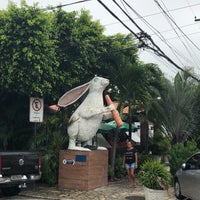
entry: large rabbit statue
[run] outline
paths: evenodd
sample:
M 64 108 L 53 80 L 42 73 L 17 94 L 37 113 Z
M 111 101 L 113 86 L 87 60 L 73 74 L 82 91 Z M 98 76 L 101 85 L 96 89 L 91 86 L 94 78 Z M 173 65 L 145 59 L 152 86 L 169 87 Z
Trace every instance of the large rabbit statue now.
M 76 146 L 76 142 L 86 142 L 92 139 L 96 134 L 99 128 L 101 121 L 107 119 L 112 118 L 111 110 L 115 109 L 114 106 L 103 106 L 103 92 L 105 88 L 109 85 L 109 80 L 101 77 L 96 76 L 89 82 L 85 84 L 75 88 L 67 92 L 59 99 L 58 104 L 61 107 L 65 107 L 75 102 L 87 91 L 89 92 L 86 97 L 80 105 L 75 111 L 72 115 L 69 121 L 68 131 L 69 137 L 69 144 L 68 149 L 75 150 L 84 150 L 89 151 L 89 149 L 80 146 Z

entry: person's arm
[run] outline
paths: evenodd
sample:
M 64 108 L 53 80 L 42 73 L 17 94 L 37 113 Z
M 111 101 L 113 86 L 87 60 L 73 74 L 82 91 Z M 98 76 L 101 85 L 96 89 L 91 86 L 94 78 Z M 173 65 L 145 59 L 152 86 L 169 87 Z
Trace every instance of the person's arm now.
M 123 155 L 123 156 L 122 168 L 126 167 L 125 166 L 125 155 Z

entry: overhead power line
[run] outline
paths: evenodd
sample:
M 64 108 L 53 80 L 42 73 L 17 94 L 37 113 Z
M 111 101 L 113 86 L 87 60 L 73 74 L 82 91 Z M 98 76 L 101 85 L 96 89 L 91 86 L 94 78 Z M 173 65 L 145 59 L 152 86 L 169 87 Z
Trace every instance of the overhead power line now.
M 151 37 L 140 28 L 135 22 L 121 7 L 118 3 L 114 0 L 113 1 L 121 10 L 130 20 L 140 31 L 141 32 L 140 35 L 139 35 L 132 31 L 132 29 L 130 28 L 118 17 L 100 0 L 97 0 L 104 8 L 124 26 L 128 30 L 140 41 L 141 45 L 141 47 L 145 47 L 148 48 L 154 52 L 155 54 L 164 58 L 169 62 L 175 66 L 175 67 L 184 72 L 187 72 L 184 69 L 179 66 L 163 52 L 158 45 L 155 44 Z M 149 46 L 149 45 L 144 42 L 144 38 L 149 40 L 154 47 Z M 200 82 L 200 80 L 198 78 L 191 74 L 189 74 L 193 79 L 199 82 Z
M 200 51 L 200 49 L 183 31 L 178 25 L 170 14 L 169 12 L 167 13 L 157 0 L 154 0 L 154 1 L 157 5 L 162 11 L 163 13 L 166 17 L 169 23 L 178 37 L 181 42 L 185 48 L 191 58 L 193 58 L 193 63 L 197 66 L 198 66 L 199 60 L 198 56 L 196 56 L 195 51 L 194 53 L 193 48 L 190 48 L 189 50 L 189 42 L 198 50 Z M 182 34 L 183 39 L 182 41 L 181 35 L 179 35 L 175 28 L 174 29 L 173 23 Z M 165 7 L 166 11 L 167 9 L 163 1 L 161 0 L 161 1 Z M 185 44 L 186 41 L 187 44 Z M 198 63 L 195 62 L 198 61 Z M 184 41 L 185 39 L 185 42 Z
M 178 65 L 162 51 L 158 45 L 156 45 L 152 38 L 148 34 L 144 32 L 142 28 L 138 26 L 134 20 L 127 14 L 115 0 L 112 1 L 120 8 L 120 9 L 133 23 L 141 32 L 142 38 L 141 36 L 140 40 L 144 39 L 148 39 L 151 43 L 154 46 L 152 47 L 146 44 L 145 46 L 150 49 L 156 54 L 159 56 L 160 56 L 166 59 L 167 60 L 177 68 L 182 71 L 185 72 L 186 72 L 185 70 Z M 191 77 L 197 81 L 200 81 L 200 80 L 195 77 L 194 75 L 190 74 Z
M 167 12 L 173 12 L 179 10 L 185 9 L 189 7 L 193 7 L 200 6 L 200 3 L 196 3 L 198 4 L 193 4 L 189 6 L 185 6 L 177 8 L 167 10 L 169 11 Z M 157 13 L 153 13 L 146 15 L 141 16 L 141 17 L 146 18 L 162 14 L 164 12 L 155 12 Z M 107 26 L 119 23 L 121 22 L 112 22 L 114 23 L 105 24 L 105 26 Z M 140 19 L 140 17 L 136 17 L 136 18 L 133 19 L 135 20 Z M 123 22 L 129 21 L 131 20 L 123 20 Z
M 163 8 L 157 0 L 154 0 L 154 1 L 159 8 L 163 12 L 164 16 L 174 31 L 178 38 L 181 43 L 185 49 L 190 58 L 192 58 L 192 61 L 194 66 L 198 66 L 199 60 L 194 51 L 193 48 L 190 48 L 189 50 L 190 43 L 189 45 L 189 41 L 193 46 L 199 50 L 200 50 L 196 44 L 188 37 L 178 25 L 170 14 L 170 12 L 167 12 L 168 10 L 163 1 L 161 0 L 162 3 L 165 8 L 165 9 Z M 181 34 L 180 35 L 178 31 L 180 31 Z M 175 29 L 176 26 L 177 29 Z M 175 24 L 175 27 L 174 26 Z
M 183 65 L 182 61 L 179 58 L 174 50 L 169 43 L 164 37 L 161 33 L 160 31 L 159 31 L 155 28 L 145 19 L 134 9 L 133 8 L 133 7 L 124 0 L 122 0 L 126 5 L 127 7 L 128 5 L 129 10 L 130 8 L 132 12 L 133 11 L 143 22 L 144 23 L 148 26 L 159 39 L 166 44 L 173 53 L 175 57 L 179 60 L 179 62 Z
M 154 0 L 157 4 L 159 7 L 163 12 L 175 25 L 178 29 L 179 30 L 180 30 L 183 35 L 199 50 L 200 50 L 200 48 L 188 37 L 176 23 L 167 13 L 162 7 L 157 0 Z
M 82 0 L 75 2 L 66 4 L 62 4 L 57 6 L 51 6 L 43 9 L 41 10 L 48 11 L 46 10 L 51 10 L 64 7 L 67 6 L 75 5 L 76 4 L 83 3 L 89 1 L 93 1 L 91 0 Z
M 189 60 L 190 59 L 185 59 L 186 57 L 177 50 L 175 46 L 174 48 L 174 45 L 169 43 L 167 38 L 166 40 L 165 37 L 161 34 L 163 33 L 159 31 L 154 27 L 144 18 L 129 4 L 124 0 L 120 0 L 123 1 L 126 5 L 126 7 L 127 5 L 129 9 L 131 9 L 136 16 L 138 16 L 139 19 L 151 29 L 154 34 L 150 34 L 152 37 L 152 35 L 156 35 L 161 41 L 167 45 L 172 52 L 173 54 L 182 65 L 184 66 L 183 62 L 181 61 L 183 60 L 178 57 L 181 56 L 184 60 L 187 60 L 187 62 L 189 61 Z M 191 58 L 196 54 L 193 54 L 195 53 L 191 54 L 190 53 L 189 51 L 190 57 Z M 184 35 L 180 36 L 178 35 L 179 40 Z M 175 28 L 172 25 L 173 29 L 172 28 L 173 32 Z M 191 62 L 195 63 L 194 62 L 194 61 L 190 61 Z M 168 12 L 168 11 L 169 10 L 165 11 Z M 155 42 L 156 44 L 158 43 L 156 42 Z M 198 66 L 198 64 L 195 65 Z M 178 54 L 179 56 L 177 56 Z

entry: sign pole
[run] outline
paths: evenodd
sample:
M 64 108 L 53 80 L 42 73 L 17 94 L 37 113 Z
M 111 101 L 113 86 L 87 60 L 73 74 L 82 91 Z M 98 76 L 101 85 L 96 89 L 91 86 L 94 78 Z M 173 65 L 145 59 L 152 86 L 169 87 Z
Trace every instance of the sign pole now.
M 34 97 L 30 97 L 30 105 L 29 120 L 30 122 L 34 122 L 34 147 L 36 151 L 37 148 L 37 123 L 39 123 L 43 122 L 44 103 L 44 100 L 41 98 Z M 35 181 L 33 182 L 34 186 L 34 191 L 35 189 Z
M 34 148 L 37 149 L 37 123 L 39 123 L 43 122 L 43 118 L 44 104 L 44 100 L 42 98 L 30 97 L 30 107 L 29 120 L 30 122 L 34 122 Z
M 34 145 L 36 151 L 37 148 L 37 123 L 35 121 L 34 126 Z
M 36 138 L 37 134 L 37 122 L 35 122 L 34 125 L 34 147 L 36 151 L 37 149 L 37 142 Z M 33 186 L 34 192 L 36 190 L 35 181 L 33 181 Z

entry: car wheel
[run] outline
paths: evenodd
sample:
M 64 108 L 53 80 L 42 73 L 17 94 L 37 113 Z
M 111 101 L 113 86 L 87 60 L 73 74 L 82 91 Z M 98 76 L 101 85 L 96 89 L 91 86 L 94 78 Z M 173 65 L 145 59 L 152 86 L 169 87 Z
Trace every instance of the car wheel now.
M 21 190 L 18 185 L 16 186 L 8 187 L 0 189 L 2 190 L 2 194 L 5 196 L 13 196 L 18 195 L 18 194 Z
M 175 178 L 174 186 L 174 190 L 176 198 L 181 200 L 184 199 L 181 193 L 181 189 L 179 181 L 176 179 Z

